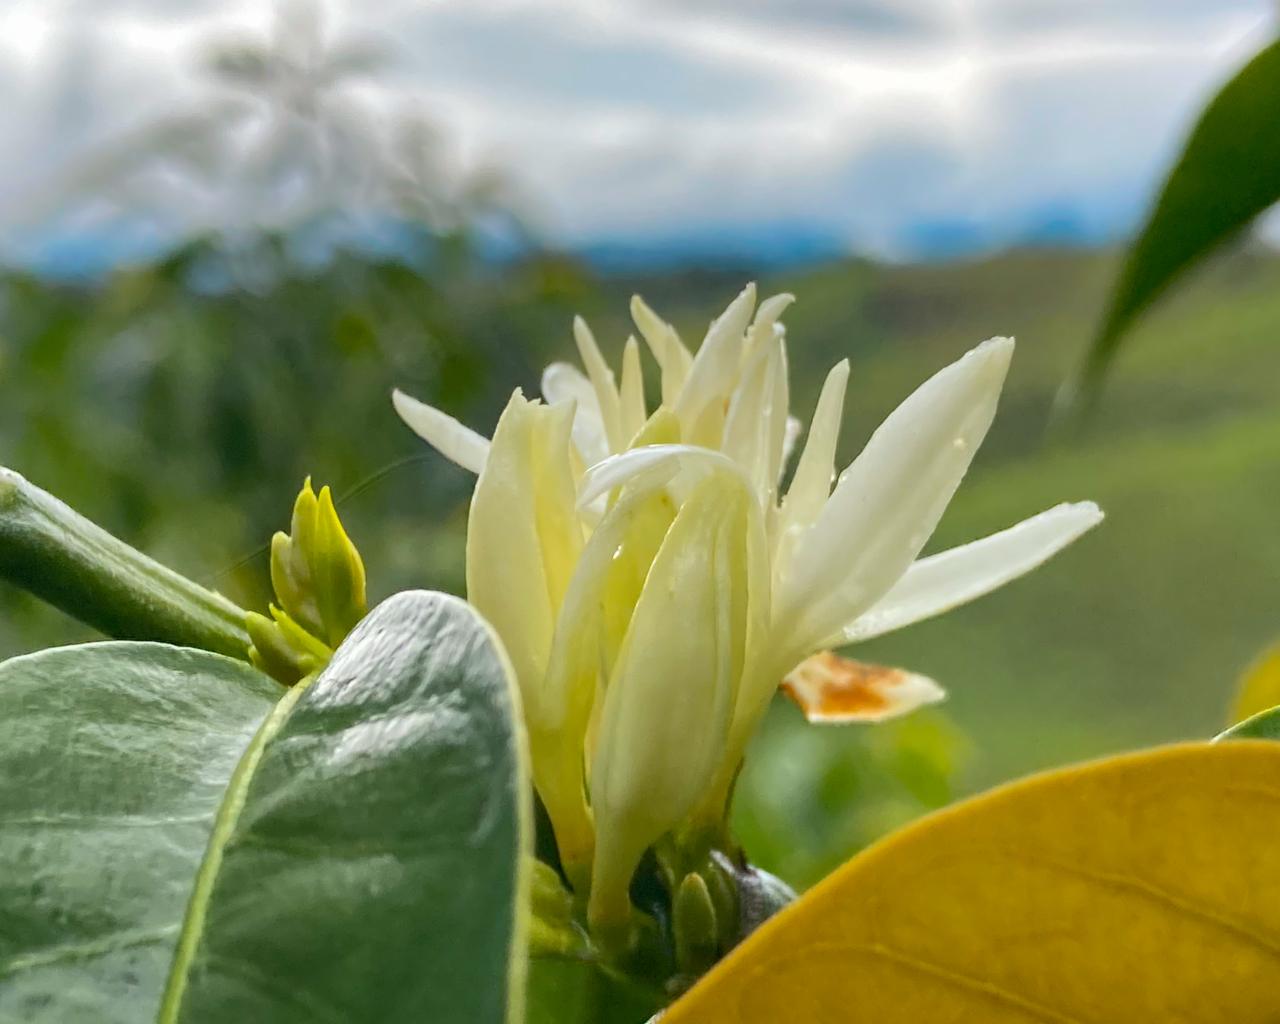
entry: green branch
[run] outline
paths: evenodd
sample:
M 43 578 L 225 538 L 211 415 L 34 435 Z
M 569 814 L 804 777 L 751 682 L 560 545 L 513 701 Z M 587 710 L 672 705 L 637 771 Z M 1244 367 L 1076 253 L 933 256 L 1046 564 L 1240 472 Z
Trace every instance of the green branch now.
M 75 512 L 70 507 L 10 470 L 0 468 L 0 576 L 113 638 L 159 641 L 206 650 L 248 660 L 249 639 L 244 626 L 245 612 L 234 603 L 152 560 Z

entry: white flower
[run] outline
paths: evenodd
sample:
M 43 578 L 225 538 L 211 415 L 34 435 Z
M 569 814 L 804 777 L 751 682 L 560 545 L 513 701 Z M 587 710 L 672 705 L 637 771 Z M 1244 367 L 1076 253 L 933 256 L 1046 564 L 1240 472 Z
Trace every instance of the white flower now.
M 987 341 L 932 377 L 895 410 L 831 487 L 849 364 L 841 362 L 828 375 L 789 487 L 778 495 L 796 428 L 788 413 L 786 336 L 778 319 L 792 297 L 776 296 L 756 307 L 751 285 L 711 325 L 696 355 L 637 297 L 632 316 L 662 373 L 661 405 L 646 411 L 637 341 L 627 340 L 619 385 L 580 318 L 574 331 L 586 373 L 560 362 L 543 376 L 544 406 L 514 395 L 490 443 L 451 418 L 397 392 L 395 406 L 408 425 L 455 462 L 480 474 L 468 527 L 468 596 L 507 644 L 524 694 L 536 786 L 547 808 L 571 879 L 591 886 L 591 920 L 602 929 L 617 925 L 627 912 L 627 883 L 645 848 L 678 826 L 718 823 L 748 741 L 779 684 L 816 721 L 876 721 L 942 698 L 941 688 L 923 676 L 848 662 L 827 650 L 897 629 L 974 599 L 1034 568 L 1102 519 L 1093 503 L 1063 504 L 981 541 L 918 559 L 992 421 L 1014 346 L 1010 338 Z

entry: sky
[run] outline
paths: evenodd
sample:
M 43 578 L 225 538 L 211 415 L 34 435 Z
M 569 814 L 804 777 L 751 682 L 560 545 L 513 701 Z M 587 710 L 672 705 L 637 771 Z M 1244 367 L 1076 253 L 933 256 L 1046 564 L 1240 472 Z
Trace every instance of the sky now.
M 374 72 L 352 56 L 349 73 L 324 94 L 342 116 L 341 148 L 372 151 L 402 122 L 428 121 L 442 139 L 431 174 L 464 177 L 479 169 L 495 169 L 541 235 L 557 244 L 616 254 L 707 250 L 852 251 L 893 259 L 939 258 L 1030 241 L 1097 242 L 1121 237 L 1133 227 L 1198 107 L 1275 29 L 1272 0 L 417 0 L 318 1 L 332 46 L 379 56 Z M 0 243 L 116 222 L 126 208 L 141 239 L 150 240 L 279 208 L 276 196 L 246 214 L 254 199 L 244 187 L 229 193 L 209 182 L 221 157 L 189 143 L 200 132 L 184 128 L 185 173 L 168 168 L 107 199 L 68 201 L 65 182 L 150 126 L 207 122 L 230 101 L 228 90 L 200 70 L 202 55 L 234 39 L 265 40 L 280 29 L 269 6 L 249 0 L 6 0 L 0 7 L 0 138 Z M 287 154 L 297 149 L 276 121 L 259 117 L 257 149 Z

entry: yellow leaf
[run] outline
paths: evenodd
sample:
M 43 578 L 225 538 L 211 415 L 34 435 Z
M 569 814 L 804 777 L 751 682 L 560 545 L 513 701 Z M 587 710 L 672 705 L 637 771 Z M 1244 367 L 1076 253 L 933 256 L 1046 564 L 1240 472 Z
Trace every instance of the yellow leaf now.
M 1275 843 L 1280 823 L 1280 743 L 1240 740 L 1231 744 L 1174 746 L 1036 776 L 940 812 L 871 847 L 761 928 L 662 1016 L 662 1024 L 914 1024 L 940 1020 L 996 1024 L 1236 1024 L 1280 1022 L 1280 881 Z
M 1257 713 L 1280 705 L 1280 642 L 1262 653 L 1245 671 L 1241 677 L 1230 715 L 1230 724 L 1235 724 Z

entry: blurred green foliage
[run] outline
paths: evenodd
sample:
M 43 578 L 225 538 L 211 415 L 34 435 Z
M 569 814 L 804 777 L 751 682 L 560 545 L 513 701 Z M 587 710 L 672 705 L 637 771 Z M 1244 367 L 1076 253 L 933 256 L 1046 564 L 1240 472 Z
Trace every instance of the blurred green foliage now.
M 774 276 L 761 287 L 795 291 L 799 300 L 788 316 L 796 412 L 807 418 L 827 367 L 847 354 L 854 362 L 841 460 L 851 459 L 872 428 L 921 380 L 987 335 L 1017 334 L 1020 345 L 998 421 L 932 548 L 988 534 L 1061 500 L 1095 498 L 1109 521 L 1040 571 L 971 607 L 857 649 L 856 656 L 927 672 L 952 692 L 946 708 L 882 726 L 812 728 L 781 701 L 754 747 L 736 801 L 739 831 L 760 865 L 804 886 L 879 834 L 962 793 L 1041 767 L 1139 745 L 1218 732 L 1235 674 L 1272 635 L 1280 567 L 1275 495 L 1280 493 L 1280 346 L 1280 259 L 1247 251 L 1228 254 L 1141 325 L 1158 344 L 1134 344 L 1113 374 L 1109 399 L 1083 432 L 1043 445 L 1052 400 L 1101 304 L 1116 262 L 1113 254 L 1021 252 L 969 264 L 890 268 L 855 261 Z M 479 260 L 466 238 L 425 238 L 411 260 L 382 260 L 346 253 L 321 266 L 301 264 L 280 239 L 234 252 L 195 243 L 157 265 L 123 271 L 98 284 L 56 284 L 9 272 L 0 282 L 0 460 L 170 565 L 258 610 L 268 602 L 267 541 L 287 524 L 292 498 L 305 475 L 333 486 L 344 522 L 369 567 L 370 604 L 406 586 L 461 590 L 468 475 L 430 453 L 392 414 L 388 392 L 397 385 L 488 433 L 513 386 L 536 392 L 541 367 L 552 358 L 572 358 L 571 315 L 583 312 L 612 358 L 628 334 L 626 297 L 636 290 L 694 339 L 749 275 L 734 269 L 600 278 L 565 257 L 540 256 L 501 266 Z M 87 631 L 21 594 L 0 590 L 0 656 L 87 638 Z
M 390 413 L 389 392 L 397 384 L 479 425 L 490 426 L 512 385 L 534 381 L 553 346 L 553 325 L 566 323 L 585 285 L 575 269 L 547 260 L 498 275 L 474 259 L 465 239 L 421 239 L 429 272 L 344 254 L 320 270 L 300 268 L 280 240 L 235 253 L 195 244 L 158 265 L 119 273 L 100 286 L 55 285 L 14 274 L 0 281 L 0 362 L 4 391 L 0 414 L 0 459 L 167 563 L 255 608 L 266 605 L 267 541 L 289 522 L 290 496 L 307 474 L 334 486 L 350 529 L 378 569 L 373 581 L 375 599 L 415 582 L 460 588 L 467 475 L 429 455 Z M 17 609 L 0 626 L 0 647 L 11 653 L 74 637 L 66 624 Z

